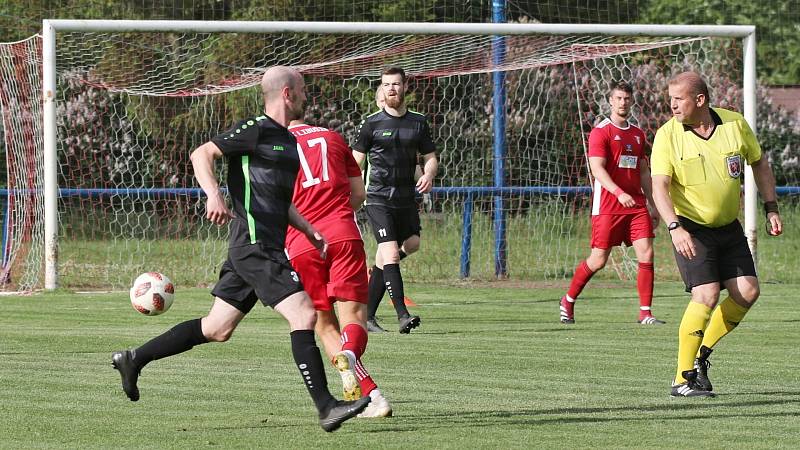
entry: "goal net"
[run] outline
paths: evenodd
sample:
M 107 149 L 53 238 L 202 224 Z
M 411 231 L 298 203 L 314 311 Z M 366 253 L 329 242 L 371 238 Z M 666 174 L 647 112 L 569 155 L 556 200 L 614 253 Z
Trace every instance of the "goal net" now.
M 523 280 L 556 280 L 571 276 L 574 266 L 588 253 L 590 184 L 585 151 L 587 133 L 607 112 L 608 85 L 622 78 L 634 85 L 636 103 L 632 118 L 651 140 L 658 126 L 670 117 L 665 82 L 676 71 L 695 69 L 708 78 L 714 105 L 742 110 L 742 46 L 739 39 L 684 36 L 639 37 L 592 34 L 487 35 L 473 34 L 364 34 L 355 23 L 352 31 L 332 34 L 307 32 L 245 33 L 215 32 L 57 32 L 56 94 L 58 207 L 58 285 L 76 289 L 122 289 L 142 271 L 161 270 L 182 287 L 214 283 L 225 254 L 227 230 L 204 221 L 204 198 L 194 179 L 188 156 L 191 151 L 241 118 L 260 114 L 263 109 L 257 85 L 266 66 L 289 65 L 303 71 L 309 92 L 306 122 L 337 130 L 351 143 L 362 118 L 376 110 L 374 94 L 383 66 L 400 65 L 410 74 L 409 107 L 428 116 L 440 157 L 440 169 L 430 201 L 421 202 L 423 247 L 404 263 L 404 277 L 417 281 L 496 278 L 499 257 L 505 257 L 500 275 Z M 0 46 L 4 138 L 9 177 L 4 206 L 4 271 L 7 289 L 28 289 L 42 286 L 41 111 L 40 38 L 21 45 Z M 607 273 L 625 278 L 632 269 L 624 249 L 613 256 L 616 270 Z M 504 73 L 504 111 L 493 110 L 493 99 L 501 94 L 493 82 L 494 73 Z M 504 116 L 505 148 L 497 150 L 494 137 L 497 114 Z M 660 278 L 676 278 L 672 263 L 661 264 Z M 374 240 L 365 228 L 368 253 L 374 251 Z M 672 253 L 667 246 L 658 251 L 668 261 Z M 224 164 L 218 175 L 224 181 Z

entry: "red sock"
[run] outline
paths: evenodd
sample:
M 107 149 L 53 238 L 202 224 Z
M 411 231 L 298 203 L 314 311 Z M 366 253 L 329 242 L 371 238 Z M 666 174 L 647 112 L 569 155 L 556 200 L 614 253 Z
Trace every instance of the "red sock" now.
M 651 308 L 653 294 L 654 276 L 654 264 L 639 262 L 638 266 L 637 285 L 640 302 L 640 307 L 639 320 L 652 315 Z
M 359 324 L 351 323 L 344 327 L 341 333 L 342 345 L 341 350 L 350 350 L 355 354 L 356 358 L 355 373 L 360 386 L 363 396 L 367 396 L 373 390 L 377 388 L 377 386 L 366 369 L 363 365 L 360 359 L 366 348 L 368 339 L 368 335 L 365 329 Z
M 594 274 L 584 260 L 577 267 L 573 276 L 567 295 L 574 300 L 577 299 L 584 288 Z
M 376 383 L 372 379 L 370 375 L 365 368 L 360 360 L 357 360 L 355 373 L 361 389 L 362 396 L 368 396 L 370 392 L 377 388 Z
M 365 351 L 367 345 L 368 337 L 367 331 L 359 324 L 351 323 L 344 327 L 341 332 L 341 337 L 342 345 L 341 350 L 349 350 L 353 352 L 357 359 L 360 359 Z

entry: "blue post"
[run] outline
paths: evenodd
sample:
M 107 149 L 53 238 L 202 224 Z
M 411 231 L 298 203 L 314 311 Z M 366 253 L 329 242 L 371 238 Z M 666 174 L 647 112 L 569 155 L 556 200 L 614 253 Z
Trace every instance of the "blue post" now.
M 473 193 L 469 191 L 466 195 L 463 207 L 462 234 L 461 263 L 460 274 L 460 278 L 464 279 L 469 277 L 470 271 L 471 246 L 472 230 L 473 204 Z
M 493 106 L 494 118 L 493 123 L 494 145 L 494 187 L 501 188 L 505 186 L 506 126 L 505 106 L 506 102 L 505 71 L 494 71 L 493 76 L 494 86 L 493 91 Z M 503 278 L 507 276 L 506 216 L 502 194 L 494 196 L 495 263 L 495 273 L 497 278 Z M 494 36 L 492 42 L 493 63 L 496 68 L 505 62 L 506 48 L 505 36 Z M 505 0 L 492 0 L 493 23 L 505 23 Z
M 4 271 L 10 257 L 7 253 L 8 225 L 9 226 L 10 203 L 7 195 L 3 195 L 5 211 L 3 218 L 2 229 L 2 263 L 0 266 L 0 270 Z

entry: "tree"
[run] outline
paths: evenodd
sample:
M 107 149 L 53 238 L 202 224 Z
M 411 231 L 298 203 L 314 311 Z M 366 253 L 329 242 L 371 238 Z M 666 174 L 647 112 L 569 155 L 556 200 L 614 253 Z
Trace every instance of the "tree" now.
M 681 0 L 651 0 L 641 13 L 640 23 L 732 25 L 756 25 L 758 63 L 757 68 L 759 80 L 764 84 L 800 84 L 800 36 L 797 32 L 797 23 L 796 0 L 772 0 L 765 2 L 757 2 L 750 0 L 699 0 L 692 2 Z

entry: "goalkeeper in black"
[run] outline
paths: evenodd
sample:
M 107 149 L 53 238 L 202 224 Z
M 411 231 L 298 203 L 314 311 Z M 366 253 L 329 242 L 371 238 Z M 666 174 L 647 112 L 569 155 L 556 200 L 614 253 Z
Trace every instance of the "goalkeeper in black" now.
M 420 245 L 420 219 L 415 200 L 416 192 L 426 193 L 431 191 L 438 168 L 438 162 L 427 119 L 424 115 L 407 109 L 405 99 L 407 80 L 404 70 L 398 67 L 390 67 L 382 72 L 381 86 L 385 99 L 384 109 L 367 117 L 361 125 L 356 143 L 352 146 L 354 156 L 361 166 L 368 159 L 366 212 L 378 245 L 375 262 L 369 282 L 368 327 L 369 332 L 381 332 L 385 331 L 376 321 L 375 315 L 384 293 L 388 292 L 398 317 L 400 333 L 406 334 L 420 325 L 420 317 L 410 314 L 404 302 L 405 294 L 399 263 L 404 257 L 418 250 Z M 423 173 L 415 182 L 415 170 L 418 154 L 423 158 Z

